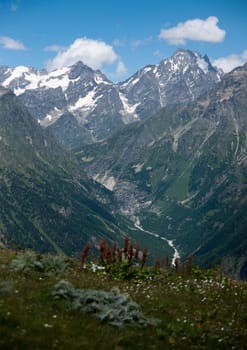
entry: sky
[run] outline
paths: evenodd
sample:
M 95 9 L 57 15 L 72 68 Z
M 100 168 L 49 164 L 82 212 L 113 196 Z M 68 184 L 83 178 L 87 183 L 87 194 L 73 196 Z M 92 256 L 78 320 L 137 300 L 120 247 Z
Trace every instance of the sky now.
M 244 64 L 247 60 L 247 1 L 243 0 L 168 0 L 21 0 L 0 0 L 0 66 L 13 66 L 23 65 L 41 69 L 51 70 L 73 64 L 80 60 L 94 69 L 99 69 L 106 74 L 108 78 L 114 81 L 123 81 L 140 69 L 149 64 L 158 64 L 162 59 L 170 57 L 178 48 L 189 49 L 208 56 L 213 63 L 227 72 L 237 66 Z

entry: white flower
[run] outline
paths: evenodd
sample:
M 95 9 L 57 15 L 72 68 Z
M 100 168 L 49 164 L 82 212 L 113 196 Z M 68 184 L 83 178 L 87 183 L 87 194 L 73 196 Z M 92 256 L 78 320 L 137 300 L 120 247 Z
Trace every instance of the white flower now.
M 54 326 L 47 323 L 45 323 L 44 326 L 46 328 L 52 328 Z

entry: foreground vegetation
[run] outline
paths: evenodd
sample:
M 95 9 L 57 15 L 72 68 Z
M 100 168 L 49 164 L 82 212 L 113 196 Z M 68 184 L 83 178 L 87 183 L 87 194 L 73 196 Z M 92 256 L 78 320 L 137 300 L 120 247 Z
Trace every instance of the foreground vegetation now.
M 157 261 L 155 267 L 142 267 L 143 260 L 138 266 L 127 259 L 123 261 L 103 261 L 101 255 L 101 267 L 97 264 L 90 262 L 82 255 L 84 267 L 79 260 L 60 256 L 40 255 L 31 252 L 19 253 L 0 250 L 0 349 L 113 349 L 117 350 L 126 349 L 245 349 L 247 342 L 247 283 L 228 279 L 215 270 L 202 271 L 187 265 L 182 271 L 160 267 Z M 141 323 L 138 317 L 128 320 L 120 325 L 111 325 L 111 315 L 98 319 L 92 311 L 88 313 L 70 305 L 68 297 L 54 297 L 55 286 L 62 284 L 73 287 L 73 293 L 82 293 L 87 290 L 110 292 L 114 289 L 127 300 L 126 292 L 134 303 L 140 305 Z M 143 320 L 155 320 L 150 322 L 143 322 Z M 100 308 L 98 303 L 95 309 Z

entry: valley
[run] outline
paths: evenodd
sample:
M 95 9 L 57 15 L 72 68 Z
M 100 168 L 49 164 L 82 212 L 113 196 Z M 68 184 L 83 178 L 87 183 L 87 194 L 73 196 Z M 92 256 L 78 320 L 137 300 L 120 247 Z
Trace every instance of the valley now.
M 218 262 L 225 253 L 241 256 L 246 249 L 246 241 L 242 230 L 245 225 L 243 212 L 246 205 L 245 197 L 246 189 L 246 162 L 240 164 L 238 159 L 245 159 L 246 155 L 246 72 L 246 65 L 223 78 L 217 87 L 186 106 L 179 106 L 172 109 L 166 108 L 146 121 L 141 121 L 126 127 L 118 132 L 106 141 L 86 146 L 76 152 L 78 159 L 81 159 L 88 172 L 105 186 L 106 179 L 114 179 L 114 186 L 111 188 L 121 207 L 134 220 L 138 216 L 144 229 L 159 235 L 164 235 L 170 240 L 176 239 L 177 248 L 184 260 L 192 251 L 196 255 L 201 263 Z M 230 84 L 237 87 L 231 89 L 231 98 L 225 99 Z M 241 235 L 241 247 L 238 241 L 237 236 Z M 237 201 L 241 198 L 241 206 Z M 83 162 L 84 157 L 89 161 Z
M 33 248 L 43 252 L 51 250 L 77 256 L 88 241 L 95 247 L 103 237 L 111 242 L 120 240 L 126 235 L 148 248 L 151 262 L 155 257 L 170 256 L 173 265 L 177 257 L 184 262 L 192 252 L 199 265 L 218 264 L 226 257 L 242 262 L 241 271 L 245 271 L 247 245 L 245 212 L 247 208 L 246 194 L 247 156 L 247 123 L 246 116 L 247 104 L 247 64 L 225 75 L 212 66 L 208 58 L 190 50 L 179 49 L 170 58 L 162 60 L 159 64 L 146 66 L 124 82 L 113 83 L 101 72 L 88 67 L 82 62 L 50 72 L 24 67 L 0 67 L 1 96 L 0 113 L 1 188 L 0 235 L 1 246 L 20 249 Z M 12 88 L 16 96 L 8 90 Z

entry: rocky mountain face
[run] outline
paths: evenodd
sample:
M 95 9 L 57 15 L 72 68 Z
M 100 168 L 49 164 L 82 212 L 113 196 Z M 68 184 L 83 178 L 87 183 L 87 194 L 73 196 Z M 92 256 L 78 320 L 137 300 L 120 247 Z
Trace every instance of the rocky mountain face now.
M 163 107 L 170 105 L 175 105 L 192 101 L 203 92 L 211 88 L 221 80 L 222 73 L 212 66 L 208 58 L 195 52 L 179 49 L 170 59 L 165 59 L 158 64 L 145 67 L 124 82 L 115 84 L 109 80 L 99 70 L 95 71 L 80 62 L 72 66 L 59 69 L 49 72 L 44 70 L 38 71 L 32 68 L 21 66 L 13 68 L 7 67 L 0 67 L 0 85 L 13 90 L 16 94 L 42 126 L 48 127 L 54 125 L 53 129 L 60 142 L 69 148 L 75 148 L 81 143 L 88 143 L 104 139 L 124 125 L 140 120 L 146 119 Z M 65 127 L 68 132 L 67 136 L 63 138 Z M 71 123 L 67 120 L 71 117 Z
M 202 57 L 201 55 L 195 52 L 179 49 L 171 58 L 162 60 L 159 65 L 151 65 L 144 68 L 135 74 L 125 82 L 119 85 L 120 93 L 130 106 L 135 106 L 135 114 L 138 119 L 144 119 L 152 115 L 163 107 L 187 103 L 192 101 L 204 91 L 208 90 L 221 80 L 222 73 L 212 66 L 207 56 Z
M 136 222 L 141 223 L 146 230 L 162 234 L 174 241 L 182 257 L 186 257 L 191 251 L 201 263 L 218 263 L 222 257 L 230 257 L 224 261 L 242 261 L 240 268 L 238 263 L 239 274 L 246 275 L 247 255 L 246 217 L 247 203 L 247 121 L 246 115 L 247 107 L 247 64 L 226 75 L 215 88 L 185 106 L 166 107 L 153 117 L 125 127 L 106 141 L 84 147 L 76 155 L 82 162 L 88 173 L 95 179 L 103 184 L 115 194 L 121 210 Z
M 114 202 L 111 194 L 88 178 L 72 153 L 68 152 L 56 142 L 50 133 L 42 129 L 14 94 L 6 89 L 0 88 L 0 247 L 9 247 L 15 249 L 31 248 L 43 252 L 51 251 L 62 252 L 69 254 L 79 254 L 87 241 L 94 244 L 94 240 L 99 240 L 102 236 L 109 240 L 118 240 L 124 234 L 124 230 L 127 224 L 114 213 Z

